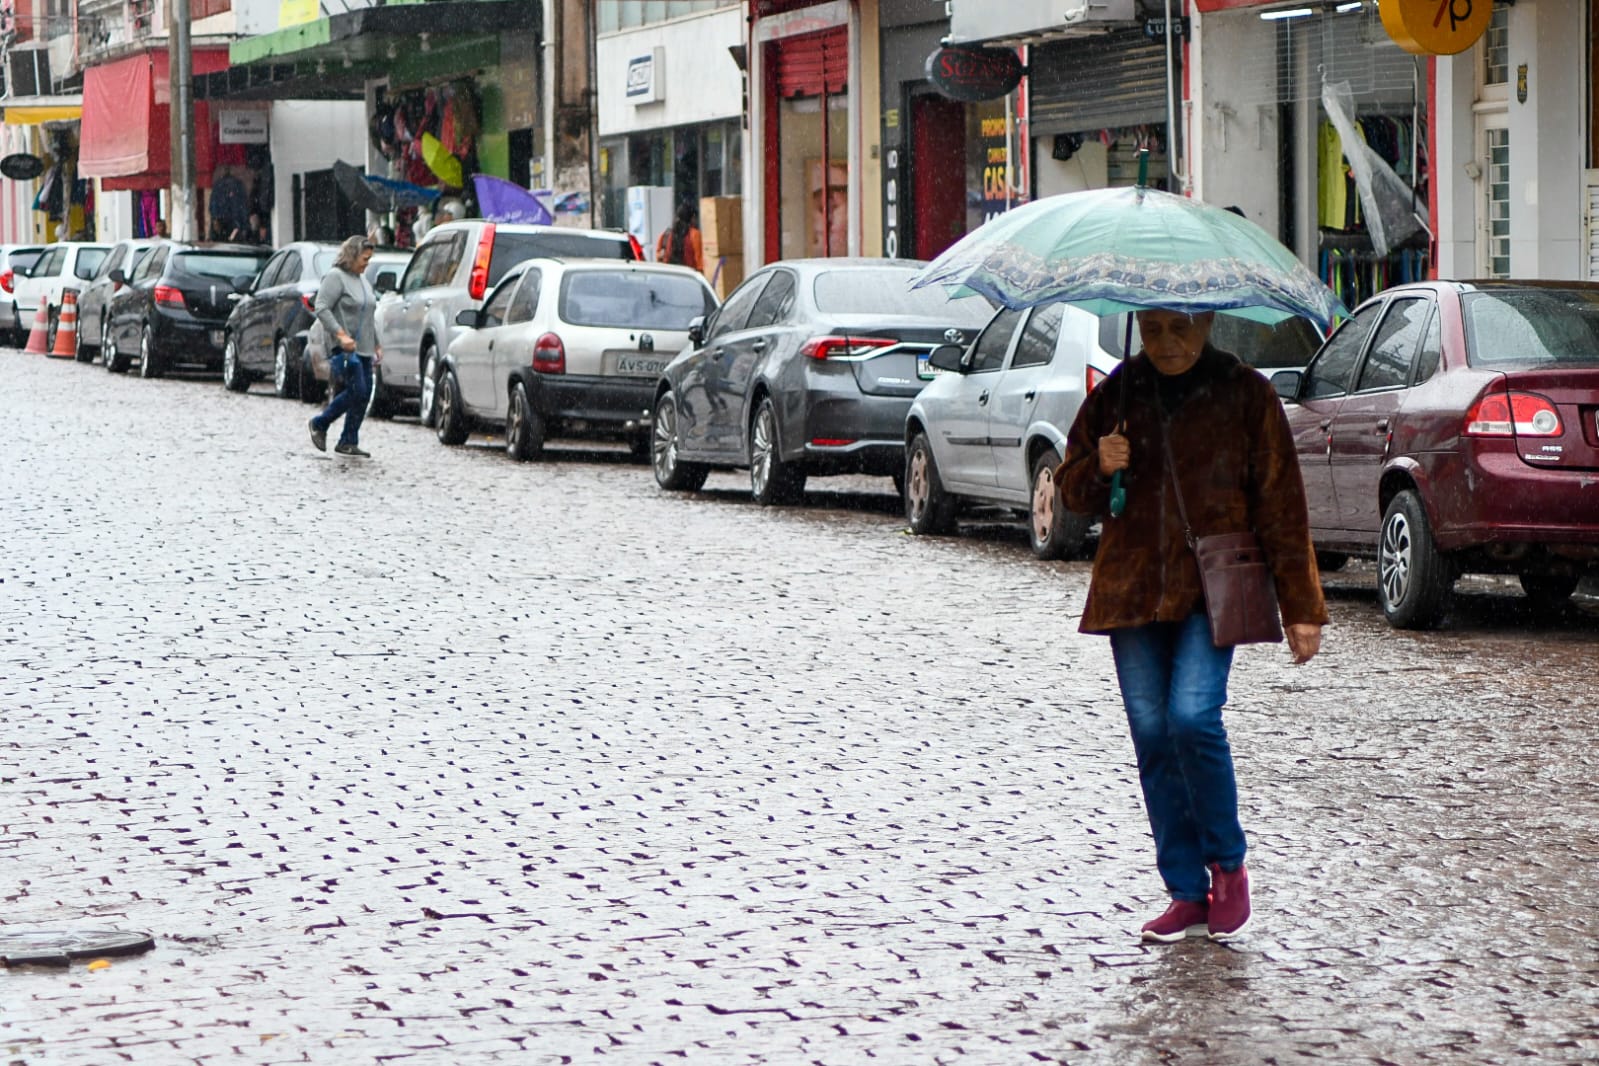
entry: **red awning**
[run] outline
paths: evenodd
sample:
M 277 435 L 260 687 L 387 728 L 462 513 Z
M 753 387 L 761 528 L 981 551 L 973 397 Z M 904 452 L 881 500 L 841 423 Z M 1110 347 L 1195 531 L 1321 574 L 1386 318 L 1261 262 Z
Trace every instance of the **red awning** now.
M 78 168 L 79 176 L 100 178 L 106 190 L 153 190 L 170 186 L 170 103 L 168 53 L 163 49 L 130 56 L 85 70 Z M 218 133 L 206 102 L 195 103 L 196 173 L 201 187 L 209 186 Z M 229 66 L 227 49 L 196 49 L 192 55 L 195 75 L 215 72 Z

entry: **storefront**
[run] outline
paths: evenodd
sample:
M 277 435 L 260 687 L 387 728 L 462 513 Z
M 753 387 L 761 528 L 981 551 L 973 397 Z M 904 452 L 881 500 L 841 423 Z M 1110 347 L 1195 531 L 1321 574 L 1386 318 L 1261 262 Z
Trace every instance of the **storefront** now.
M 21 168 L 18 174 L 37 169 L 36 177 L 23 178 L 7 173 L 0 205 L 0 240 L 12 243 L 45 242 L 79 235 L 94 237 L 94 189 L 77 174 L 82 108 L 80 96 L 10 97 L 3 103 L 3 123 L 0 127 L 0 159 L 10 159 Z

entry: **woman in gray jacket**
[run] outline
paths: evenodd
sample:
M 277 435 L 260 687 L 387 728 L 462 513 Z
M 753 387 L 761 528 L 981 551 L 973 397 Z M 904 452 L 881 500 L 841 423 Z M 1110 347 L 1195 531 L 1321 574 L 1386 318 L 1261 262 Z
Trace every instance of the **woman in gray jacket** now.
M 363 274 L 373 255 L 374 243 L 366 237 L 352 236 L 342 244 L 334 264 L 322 280 L 314 302 L 314 311 L 330 343 L 330 377 L 343 385 L 324 410 L 308 422 L 313 445 L 326 452 L 326 432 L 331 423 L 343 415 L 343 428 L 334 452 L 364 459 L 370 455 L 359 447 L 358 435 L 371 392 L 373 366 L 382 362 L 382 352 L 377 340 L 374 312 L 377 296 Z

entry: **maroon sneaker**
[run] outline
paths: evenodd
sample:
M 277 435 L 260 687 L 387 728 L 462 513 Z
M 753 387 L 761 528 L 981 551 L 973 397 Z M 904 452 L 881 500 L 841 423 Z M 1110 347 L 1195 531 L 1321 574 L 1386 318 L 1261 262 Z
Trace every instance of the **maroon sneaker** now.
M 1236 871 L 1223 871 L 1218 864 L 1212 864 L 1212 887 L 1209 895 L 1208 932 L 1211 941 L 1224 941 L 1243 932 L 1250 922 L 1251 914 L 1249 881 L 1246 867 L 1242 863 Z
M 1141 937 L 1143 941 L 1168 943 L 1177 941 L 1186 937 L 1203 935 L 1207 927 L 1207 904 L 1199 902 L 1173 900 L 1163 914 L 1141 926 Z

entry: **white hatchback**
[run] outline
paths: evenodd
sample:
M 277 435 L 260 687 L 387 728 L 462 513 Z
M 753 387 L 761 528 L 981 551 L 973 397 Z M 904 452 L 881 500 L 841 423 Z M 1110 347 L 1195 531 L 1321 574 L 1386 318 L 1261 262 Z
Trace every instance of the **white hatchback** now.
M 655 387 L 662 370 L 687 343 L 691 321 L 711 314 L 718 307 L 714 292 L 701 274 L 689 268 L 645 262 L 533 259 L 511 269 L 480 308 L 460 311 L 454 324 L 460 328 L 444 355 L 436 397 L 435 431 L 443 444 L 462 444 L 475 424 L 504 429 L 507 453 L 522 462 L 538 457 L 547 436 L 582 436 L 625 440 L 638 460 L 647 458 Z
M 46 309 L 48 334 L 47 343 L 53 347 L 64 292 L 70 289 L 76 295 L 88 285 L 110 250 L 110 245 L 77 242 L 59 242 L 48 246 L 29 269 L 15 273 L 13 300 L 15 320 L 14 327 L 20 334 L 29 331 L 40 305 Z

